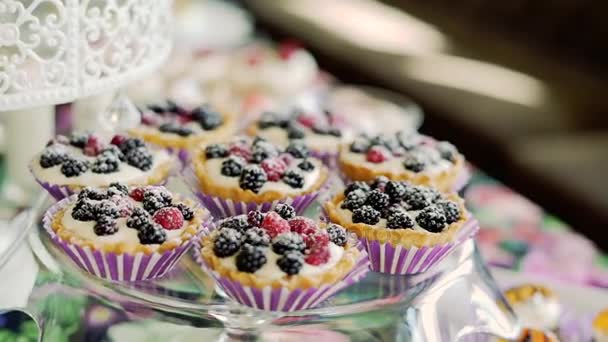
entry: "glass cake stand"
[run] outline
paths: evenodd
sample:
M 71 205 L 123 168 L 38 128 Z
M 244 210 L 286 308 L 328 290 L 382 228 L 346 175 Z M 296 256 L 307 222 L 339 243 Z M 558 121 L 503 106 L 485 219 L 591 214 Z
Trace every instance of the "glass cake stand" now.
M 59 341 L 63 335 L 72 336 L 69 340 L 106 341 L 118 340 L 143 341 L 165 340 L 178 341 L 236 340 L 295 341 L 313 337 L 321 341 L 484 341 L 499 337 L 513 339 L 521 332 L 516 319 L 487 270 L 472 239 L 466 242 L 444 261 L 428 272 L 414 276 L 393 276 L 371 272 L 360 282 L 346 289 L 317 308 L 289 313 L 275 313 L 256 310 L 232 302 L 216 290 L 213 280 L 201 270 L 190 255 L 185 255 L 171 273 L 161 279 L 130 283 L 107 282 L 84 273 L 54 245 L 40 225 L 41 214 L 53 203 L 46 194 L 41 194 L 31 209 L 20 214 L 9 227 L 9 240 L 0 245 L 4 250 L 0 257 L 0 311 L 31 316 L 39 328 L 41 340 Z

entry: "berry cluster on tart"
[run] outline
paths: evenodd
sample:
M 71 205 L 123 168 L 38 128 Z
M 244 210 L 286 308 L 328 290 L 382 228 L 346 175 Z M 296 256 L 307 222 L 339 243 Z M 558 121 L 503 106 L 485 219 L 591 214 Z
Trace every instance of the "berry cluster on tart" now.
M 439 142 L 429 137 L 414 133 L 397 132 L 393 135 L 379 135 L 371 137 L 362 135 L 352 141 L 341 146 L 338 161 L 341 172 L 350 180 L 359 181 L 369 181 L 378 176 L 385 176 L 391 179 L 409 181 L 413 183 L 433 186 L 442 191 L 450 191 L 459 190 L 462 176 L 465 172 L 464 158 L 451 143 L 443 141 Z

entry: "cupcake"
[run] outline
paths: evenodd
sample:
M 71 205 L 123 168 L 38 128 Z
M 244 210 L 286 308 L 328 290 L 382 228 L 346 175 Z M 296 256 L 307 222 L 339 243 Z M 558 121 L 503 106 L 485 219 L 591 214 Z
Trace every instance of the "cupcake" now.
M 188 150 L 203 142 L 208 142 L 226 138 L 235 132 L 234 117 L 218 112 L 209 106 L 205 105 L 189 109 L 181 106 L 169 100 L 164 104 L 150 105 L 143 111 L 140 125 L 129 130 L 129 134 L 140 138 L 146 141 L 176 152 L 182 161 L 186 161 L 188 157 Z
M 509 289 L 504 292 L 504 296 L 513 309 L 516 315 L 524 326 L 540 330 L 549 331 L 558 331 L 562 309 L 557 296 L 549 288 L 536 284 L 524 284 Z
M 37 181 L 54 197 L 59 200 L 76 192 L 87 186 L 100 187 L 105 187 L 114 182 L 118 182 L 129 185 L 150 185 L 163 183 L 169 175 L 175 162 L 173 158 L 163 149 L 155 149 L 147 145 L 140 139 L 117 135 L 108 141 L 94 134 L 84 133 L 74 133 L 69 136 L 58 136 L 47 145 L 30 163 L 30 169 Z
M 596 315 L 592 323 L 592 330 L 593 334 L 594 342 L 608 342 L 608 309 L 605 309 Z
M 357 137 L 354 141 L 341 145 L 338 160 L 340 169 L 344 176 L 350 180 L 359 181 L 369 181 L 378 176 L 385 176 L 393 180 L 404 180 L 416 184 L 432 186 L 442 191 L 457 191 L 465 185 L 467 176 L 464 158 L 453 145 L 447 142 L 438 142 L 429 137 L 414 133 L 397 132 L 393 135 L 381 135 L 370 137 L 364 135 Z
M 120 281 L 135 281 L 160 277 L 168 271 L 186 251 L 203 223 L 209 216 L 205 209 L 197 208 L 193 201 L 172 195 L 168 190 L 161 186 L 150 186 L 129 188 L 123 184 L 113 183 L 107 188 L 85 188 L 78 194 L 59 201 L 46 212 L 44 218 L 44 227 L 54 240 L 79 267 L 92 274 L 105 279 Z
M 392 274 L 411 274 L 424 272 L 444 258 L 457 246 L 478 230 L 477 223 L 464 207 L 464 201 L 455 193 L 441 193 L 434 188 L 391 180 L 381 176 L 375 179 L 372 183 L 356 182 L 349 184 L 345 190 L 323 205 L 330 222 L 338 224 L 355 233 L 366 248 L 370 257 L 372 270 Z
M 356 239 L 349 238 L 344 228 L 335 224 L 318 223 L 308 218 L 297 216 L 294 208 L 287 204 L 280 204 L 272 211 L 265 213 L 256 210 L 219 221 L 216 229 L 203 235 L 197 248 L 197 259 L 210 273 L 228 296 L 239 303 L 259 309 L 274 311 L 290 311 L 307 309 L 316 306 L 340 290 L 363 277 L 369 268 L 366 253 L 360 248 Z
M 558 338 L 554 334 L 550 332 L 527 328 L 523 328 L 522 332 L 518 338 L 513 341 L 518 342 L 559 342 Z M 498 339 L 499 342 L 507 342 L 506 340 L 502 339 Z
M 277 203 L 286 202 L 292 204 L 298 213 L 303 212 L 318 196 L 328 178 L 328 171 L 321 161 L 309 156 L 309 150 L 302 142 L 293 141 L 284 150 L 260 138 L 235 138 L 229 142 L 207 144 L 194 152 L 191 175 L 187 178 L 193 180 L 192 186 L 198 190 L 196 194 L 216 218 L 222 218 L 239 214 L 255 209 L 263 211 L 271 210 Z

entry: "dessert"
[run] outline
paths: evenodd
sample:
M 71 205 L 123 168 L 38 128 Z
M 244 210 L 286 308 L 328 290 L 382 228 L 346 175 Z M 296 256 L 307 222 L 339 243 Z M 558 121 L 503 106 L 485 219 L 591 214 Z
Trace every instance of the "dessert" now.
M 368 183 L 358 181 L 350 184 L 323 206 L 330 221 L 343 226 L 348 230 L 355 233 L 366 248 L 370 257 L 372 270 L 393 274 L 410 274 L 424 272 L 448 255 L 454 248 L 478 230 L 477 223 L 464 207 L 464 201 L 454 193 L 441 193 L 433 188 L 392 180 L 381 176 Z
M 169 175 L 174 165 L 174 160 L 165 150 L 152 148 L 139 139 L 116 135 L 109 141 L 94 134 L 86 133 L 74 133 L 69 136 L 59 136 L 54 139 L 38 154 L 34 157 L 30 164 L 30 169 L 37 181 L 54 197 L 59 200 L 87 186 L 105 187 L 114 182 L 119 182 L 130 185 L 149 185 L 163 183 Z
M 200 143 L 225 138 L 234 133 L 234 119 L 230 116 L 219 112 L 207 105 L 190 108 L 183 107 L 168 99 L 165 104 L 148 105 L 142 113 L 141 125 L 129 130 L 129 134 L 140 138 L 146 141 L 169 149 L 177 152 L 182 160 L 187 160 L 187 151 Z
M 125 281 L 133 281 L 159 277 L 169 270 L 186 251 L 195 235 L 209 215 L 204 209 L 196 207 L 194 202 L 172 194 L 163 186 L 129 187 L 119 183 L 113 183 L 107 188 L 99 188 L 87 187 L 78 194 L 64 199 L 54 205 L 44 215 L 44 227 L 51 236 L 77 264 L 87 272 L 106 279 Z
M 351 142 L 341 145 L 338 160 L 340 169 L 346 178 L 356 181 L 369 181 L 378 176 L 384 176 L 394 180 L 405 180 L 415 184 L 429 185 L 435 187 L 441 191 L 458 191 L 466 182 L 467 175 L 464 158 L 452 144 L 443 141 L 439 142 L 417 133 L 410 133 L 398 132 L 392 135 L 381 135 L 370 137 L 362 135 Z
M 348 237 L 345 228 L 335 224 L 318 223 L 306 217 L 296 216 L 296 210 L 288 204 L 278 204 L 273 211 L 265 213 L 256 210 L 219 221 L 216 229 L 201 237 L 198 259 L 202 264 L 214 277 L 229 296 L 240 303 L 261 309 L 276 311 L 289 311 L 305 309 L 317 305 L 347 285 L 363 277 L 368 269 L 368 262 L 365 252 L 359 249 L 357 240 Z
M 519 342 L 559 342 L 558 338 L 554 334 L 550 332 L 528 328 L 524 328 L 522 332 L 519 337 L 514 341 Z M 506 342 L 506 340 L 498 339 L 498 341 L 502 342 Z
M 595 317 L 592 323 L 592 326 L 594 342 L 608 342 L 608 308 L 598 313 Z
M 523 325 L 535 329 L 549 331 L 556 331 L 559 326 L 562 311 L 561 306 L 557 297 L 549 288 L 536 284 L 524 284 L 509 289 L 504 292 L 505 297 L 507 301 L 511 306 Z
M 187 179 L 193 179 L 192 186 L 199 190 L 196 194 L 216 218 L 226 217 L 244 213 L 248 210 L 256 209 L 266 211 L 272 209 L 277 203 L 284 202 L 291 203 L 299 214 L 315 200 L 328 178 L 328 171 L 321 161 L 309 156 L 310 152 L 302 142 L 292 142 L 284 150 L 260 138 L 234 138 L 230 142 L 206 144 L 194 152 L 192 165 L 194 174 Z

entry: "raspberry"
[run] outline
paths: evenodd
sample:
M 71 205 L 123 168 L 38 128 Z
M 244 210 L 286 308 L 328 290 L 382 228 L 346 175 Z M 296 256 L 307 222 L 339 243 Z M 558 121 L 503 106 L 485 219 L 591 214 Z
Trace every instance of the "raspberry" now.
M 95 212 L 94 203 L 90 199 L 84 198 L 78 200 L 72 210 L 71 216 L 76 220 L 81 221 L 91 221 L 95 220 Z
M 326 229 L 329 237 L 329 240 L 333 243 L 339 246 L 343 247 L 346 245 L 347 241 L 347 236 L 346 231 L 343 227 L 336 224 L 329 224 Z
M 274 212 L 268 212 L 263 219 L 260 227 L 266 230 L 271 239 L 275 238 L 277 235 L 291 231 L 290 230 L 290 226 L 289 222 L 282 218 L 278 213 Z
M 236 265 L 238 270 L 244 272 L 253 273 L 262 267 L 267 261 L 264 251 L 266 250 L 264 248 L 248 245 L 244 245 L 240 252 L 236 258 Z
M 228 177 L 236 177 L 240 176 L 244 166 L 245 162 L 242 158 L 238 156 L 232 155 L 223 161 L 221 167 L 221 174 Z
M 49 168 L 58 165 L 62 163 L 67 159 L 67 155 L 64 150 L 60 148 L 51 147 L 46 149 L 45 149 L 43 153 L 41 154 L 39 163 L 42 168 Z
M 281 255 L 291 251 L 295 251 L 303 253 L 306 248 L 306 245 L 303 238 L 298 234 L 294 232 L 288 232 L 278 235 L 272 242 L 272 248 L 274 252 Z
M 118 134 L 117 134 L 113 136 L 110 142 L 110 144 L 117 146 L 120 146 L 127 138 L 126 136 Z
M 294 158 L 291 154 L 285 153 L 284 153 L 279 156 L 279 158 L 287 165 L 289 165 L 293 162 Z
M 385 148 L 378 146 L 372 146 L 367 152 L 366 156 L 366 160 L 373 163 L 381 163 L 385 161 L 389 158 L 389 153 Z
M 106 217 L 116 218 L 120 217 L 120 211 L 117 205 L 113 202 L 109 200 L 101 200 L 94 205 L 94 213 L 97 218 L 108 216 Z
M 380 212 L 368 205 L 365 205 L 357 209 L 353 210 L 352 219 L 353 223 L 363 223 L 371 225 L 377 224 L 380 220 Z
M 78 195 L 78 199 L 86 199 L 99 200 L 108 199 L 107 192 L 106 192 L 102 190 L 94 188 L 89 187 L 85 187 Z
M 140 229 L 145 225 L 150 223 L 150 218 L 151 218 L 147 211 L 141 208 L 137 207 L 135 208 L 134 208 L 129 218 L 127 218 L 126 223 L 127 227 L 139 230 Z
M 218 127 L 223 123 L 223 119 L 221 115 L 213 110 L 207 106 L 201 106 L 196 108 L 192 112 L 192 117 L 200 124 L 203 129 L 207 131 L 212 130 Z
M 236 216 L 225 219 L 220 222 L 219 225 L 221 229 L 228 228 L 234 229 L 243 232 L 251 228 L 251 225 L 248 223 L 247 216 L 243 215 L 238 215 L 240 216 Z
M 277 204 L 274 210 L 276 212 L 284 219 L 287 220 L 294 218 L 296 215 L 295 209 L 291 205 L 284 203 L 279 203 L 281 204 Z
M 411 228 L 414 226 L 414 222 L 407 212 L 401 210 L 397 210 L 388 216 L 387 223 L 387 227 L 393 229 Z
M 367 183 L 358 181 L 356 181 L 351 183 L 346 187 L 344 191 L 344 195 L 346 196 L 350 193 L 356 190 L 361 190 L 365 193 L 370 191 L 370 187 Z
M 100 140 L 100 138 L 94 135 L 90 135 L 88 138 L 84 148 L 84 154 L 88 156 L 95 156 L 99 154 L 103 148 L 103 144 Z
M 277 158 L 273 158 L 271 159 L 267 159 L 261 162 L 260 166 L 266 173 L 267 177 L 269 181 L 279 181 L 286 170 L 287 166 L 281 159 Z
M 153 162 L 153 158 L 151 154 L 148 149 L 142 146 L 143 147 L 139 147 L 132 149 L 128 150 L 125 154 L 125 158 L 128 164 L 139 169 L 143 171 L 147 171 L 151 169 Z
M 184 225 L 184 220 L 183 216 L 181 212 L 178 208 L 172 207 L 166 207 L 158 210 L 153 216 L 153 220 L 160 225 L 165 229 L 170 230 L 180 229 Z
M 205 155 L 207 159 L 218 158 L 223 158 L 228 156 L 229 152 L 227 148 L 223 145 L 217 144 L 211 144 L 205 147 Z
M 194 217 L 194 211 L 184 203 L 179 203 L 173 206 L 178 209 L 181 213 L 183 217 L 183 219 L 189 221 L 193 219 Z
M 276 261 L 278 267 L 284 272 L 289 275 L 294 275 L 299 273 L 304 264 L 304 258 L 302 253 L 296 252 L 288 252 Z
M 222 229 L 215 235 L 213 243 L 213 250 L 215 255 L 221 258 L 231 256 L 235 254 L 239 250 L 241 246 L 242 236 L 241 232 L 230 228 L 226 228 Z
M 241 188 L 246 190 L 250 190 L 255 193 L 258 193 L 259 191 L 267 181 L 267 176 L 264 170 L 260 167 L 256 165 L 249 165 L 244 168 L 241 174 L 239 181 L 239 184 Z
M 405 195 L 406 191 L 406 187 L 401 183 L 396 181 L 390 181 L 386 183 L 386 185 L 384 191 L 389 197 L 391 202 L 395 203 L 401 201 Z
M 458 153 L 456 147 L 450 143 L 446 141 L 442 141 L 442 142 L 437 143 L 436 148 L 439 152 L 441 157 L 442 158 L 451 162 L 455 162 L 457 153 Z
M 266 247 L 270 245 L 270 237 L 264 229 L 257 227 L 253 227 L 244 232 L 244 243 L 246 243 L 255 246 L 262 246 Z
M 431 205 L 436 199 L 437 193 L 428 188 L 420 186 L 407 186 L 406 189 L 405 195 L 402 199 L 409 205 L 410 209 L 416 210 L 420 210 Z
M 247 215 L 247 221 L 251 226 L 255 227 L 259 227 L 261 224 L 264 217 L 263 213 L 257 210 L 253 210 L 255 211 L 250 211 Z
M 442 209 L 437 206 L 433 205 L 427 207 L 417 214 L 416 218 L 416 222 L 423 228 L 430 232 L 435 232 L 433 233 L 441 232 L 444 228 L 446 224 L 446 218 Z
M 329 248 L 326 246 L 322 247 L 316 247 L 308 250 L 308 252 L 305 258 L 305 262 L 308 264 L 313 265 L 320 265 L 326 263 L 329 259 L 330 255 Z
M 118 227 L 115 219 L 105 216 L 97 219 L 93 229 L 95 234 L 99 236 L 112 235 L 118 231 Z
M 297 140 L 290 142 L 290 143 L 284 151 L 290 154 L 294 157 L 300 159 L 306 158 L 308 157 L 310 153 L 308 148 L 307 147 L 302 141 Z
M 365 204 L 370 206 L 375 209 L 379 211 L 381 211 L 387 207 L 388 207 L 389 203 L 389 195 L 379 191 L 380 190 L 377 189 L 370 191 L 366 199 Z
M 278 53 L 281 59 L 286 60 L 287 60 L 296 52 L 301 49 L 301 45 L 297 42 L 293 41 L 288 41 L 281 43 L 278 49 Z
M 89 133 L 72 133 L 70 137 L 69 136 L 69 141 L 70 145 L 80 148 L 84 148 L 87 142 L 89 137 Z
M 308 250 L 323 247 L 327 247 L 329 243 L 329 236 L 327 231 L 318 229 L 314 229 L 307 232 L 307 234 L 303 234 L 302 237 L 306 246 Z
M 354 153 L 366 153 L 370 147 L 368 139 L 364 137 L 357 137 L 351 144 L 349 150 Z
M 405 169 L 409 170 L 416 173 L 423 171 L 425 167 L 425 161 L 420 156 L 416 154 L 410 153 L 404 157 L 403 162 L 402 162 Z
M 304 184 L 304 176 L 299 172 L 294 170 L 290 170 L 286 172 L 285 172 L 282 178 L 283 182 L 289 185 L 290 187 L 295 188 L 303 188 Z
M 144 225 L 139 229 L 138 233 L 138 237 L 141 244 L 161 244 L 165 242 L 167 237 L 164 229 L 158 225 L 151 223 L 149 223 Z
M 141 123 L 148 126 L 154 126 L 158 125 L 159 121 L 160 121 L 158 116 L 151 113 L 143 113 L 141 116 Z
M 383 176 L 379 176 L 375 178 L 370 185 L 371 189 L 377 189 L 381 191 L 384 191 L 385 187 L 389 180 L 387 177 Z
M 353 211 L 355 209 L 359 208 L 365 204 L 367 198 L 367 194 L 361 189 L 355 189 L 357 190 L 350 191 L 342 203 L 341 208 L 346 209 Z
M 301 114 L 297 117 L 296 121 L 305 127 L 312 128 L 316 123 L 317 119 L 314 115 L 306 114 Z
M 296 217 L 288 221 L 291 231 L 297 233 L 301 235 L 306 235 L 314 233 L 317 229 L 316 223 L 312 220 L 308 218 L 304 217 Z
M 68 157 L 62 164 L 60 169 L 61 173 L 67 177 L 75 177 L 80 175 L 84 173 L 89 169 L 90 165 L 86 160 L 71 158 Z
M 229 153 L 230 155 L 242 157 L 244 160 L 248 160 L 252 157 L 251 156 L 252 153 L 250 148 L 246 143 L 242 143 L 238 142 L 240 143 L 231 144 L 230 148 L 229 149 Z
M 144 188 L 139 187 L 131 190 L 130 194 L 128 195 L 136 201 L 141 202 L 144 200 L 144 192 L 145 192 Z
M 309 159 L 306 159 L 302 161 L 297 165 L 299 169 L 300 169 L 307 172 L 314 170 L 315 166 Z
M 460 210 L 457 204 L 451 201 L 447 200 L 443 201 L 441 201 L 437 202 L 437 206 L 441 208 L 446 218 L 446 223 L 449 224 L 453 223 L 459 220 L 461 216 Z
M 129 151 L 133 150 L 140 147 L 145 147 L 145 143 L 141 139 L 137 138 L 127 138 L 118 146 L 122 153 L 126 155 Z
M 127 196 L 129 193 L 128 187 L 126 185 L 115 182 L 111 182 L 108 188 L 107 192 L 109 196 L 116 195 L 123 196 Z
M 119 171 L 120 159 L 113 154 L 109 153 L 103 153 L 96 158 L 91 167 L 92 173 L 105 174 L 113 173 Z

